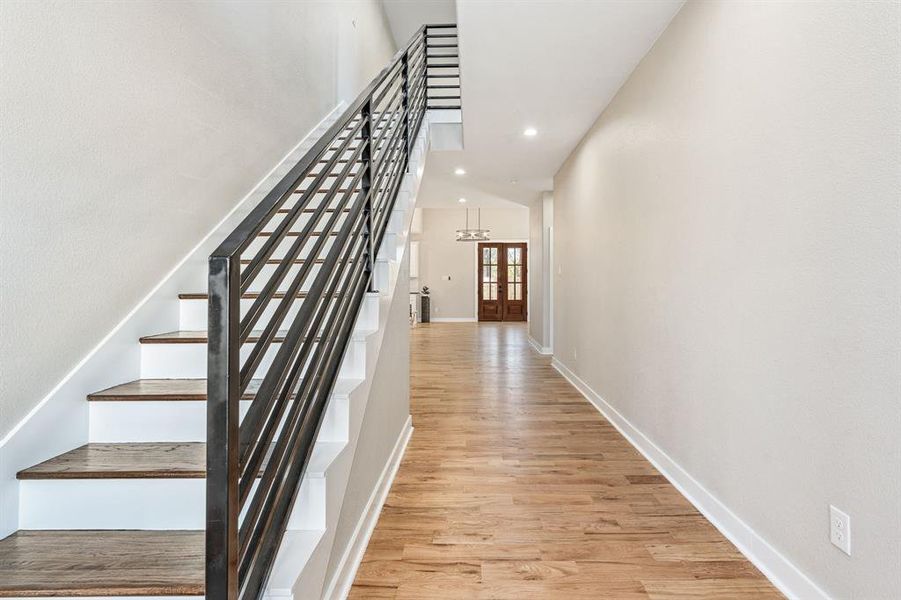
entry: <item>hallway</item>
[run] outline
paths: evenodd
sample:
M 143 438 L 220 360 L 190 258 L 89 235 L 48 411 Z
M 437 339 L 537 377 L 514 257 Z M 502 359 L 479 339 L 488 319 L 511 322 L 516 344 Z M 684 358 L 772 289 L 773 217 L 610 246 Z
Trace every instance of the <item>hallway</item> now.
M 706 598 L 781 597 L 774 587 L 647 462 L 544 358 L 529 347 L 524 324 L 427 324 L 411 331 L 411 409 L 415 430 L 352 587 L 351 598 L 506 598 L 519 600 L 557 598 Z

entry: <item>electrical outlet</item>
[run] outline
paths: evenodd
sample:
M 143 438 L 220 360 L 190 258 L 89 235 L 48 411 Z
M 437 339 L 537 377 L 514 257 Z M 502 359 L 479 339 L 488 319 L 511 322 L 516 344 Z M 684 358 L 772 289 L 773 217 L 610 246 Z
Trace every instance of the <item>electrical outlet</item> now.
M 830 519 L 830 539 L 833 544 L 849 556 L 851 555 L 851 537 L 850 518 L 847 514 L 835 507 L 830 505 L 829 509 Z

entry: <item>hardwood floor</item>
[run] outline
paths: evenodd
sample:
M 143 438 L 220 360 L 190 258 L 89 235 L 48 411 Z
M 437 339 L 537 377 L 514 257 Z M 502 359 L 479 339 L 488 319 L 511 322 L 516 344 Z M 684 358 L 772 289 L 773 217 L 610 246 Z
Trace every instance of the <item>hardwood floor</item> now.
M 204 590 L 204 531 L 68 531 L 20 531 L 0 541 L 0 597 L 97 596 L 159 596 L 202 595 Z
M 525 324 L 429 324 L 413 330 L 411 408 L 415 430 L 355 580 L 350 597 L 408 599 L 465 598 L 531 599 L 666 598 L 781 598 L 780 593 L 643 458 L 574 388 L 528 345 Z

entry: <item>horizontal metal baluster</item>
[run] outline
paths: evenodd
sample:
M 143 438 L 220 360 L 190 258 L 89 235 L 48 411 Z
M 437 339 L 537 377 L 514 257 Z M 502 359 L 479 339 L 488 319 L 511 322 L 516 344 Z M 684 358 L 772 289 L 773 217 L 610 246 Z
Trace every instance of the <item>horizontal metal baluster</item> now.
M 396 68 L 399 65 L 394 65 L 395 73 L 391 76 L 391 80 L 385 83 L 382 87 L 382 91 L 373 97 L 372 102 L 373 106 L 379 104 L 384 97 L 387 92 L 391 87 L 397 79 L 400 74 L 400 70 Z
M 208 531 L 217 533 L 207 547 L 207 597 L 211 600 L 261 599 L 286 526 L 363 299 L 373 275 L 364 254 L 378 248 L 384 238 L 415 140 L 429 108 L 460 108 L 445 105 L 459 99 L 459 64 L 446 62 L 459 57 L 456 25 L 423 25 L 349 107 L 213 252 L 210 264 L 232 264 L 235 280 L 225 288 L 232 316 L 210 323 L 210 359 L 209 390 L 226 390 L 229 406 L 234 406 L 255 373 L 296 298 L 291 297 L 308 281 L 313 264 L 322 264 L 281 345 L 243 422 L 236 426 L 231 438 L 210 434 L 208 444 L 208 464 L 216 468 L 224 465 L 230 452 L 236 464 L 226 469 L 226 479 L 208 478 Z M 239 352 L 242 344 L 279 288 L 290 276 L 292 282 L 242 369 Z M 239 300 L 267 263 L 276 265 L 247 316 L 241 320 Z M 241 255 L 278 212 L 286 215 L 240 273 Z M 313 214 L 280 261 L 269 259 L 304 212 Z M 209 422 L 220 428 L 238 413 L 224 417 L 225 405 L 210 393 Z M 237 513 L 249 498 L 267 451 L 275 449 L 249 504 L 244 523 L 237 524 Z M 372 158 L 361 166 L 370 168 L 367 194 L 355 190 L 363 180 L 352 171 L 364 151 Z M 308 245 L 308 256 L 294 277 L 288 271 Z M 222 361 L 223 351 L 213 354 L 214 339 L 222 340 L 232 361 Z M 318 259 L 331 232 L 336 234 L 324 260 Z M 229 506 L 230 518 L 223 523 L 221 507 Z M 364 122 L 370 133 L 358 144 Z M 210 302 L 223 304 L 211 287 Z M 432 95 L 428 89 L 447 90 L 446 96 Z M 365 105 L 372 116 L 364 120 L 360 115 Z M 238 497 L 229 505 L 223 501 L 229 493 Z M 292 196 L 295 203 L 287 210 L 281 209 Z M 363 206 L 372 207 L 364 224 Z M 353 206 L 341 221 L 346 204 Z M 317 198 L 316 209 L 306 209 Z M 335 183 L 323 189 L 324 181 Z
M 310 250 L 307 260 L 302 263 L 300 268 L 276 308 L 271 318 L 242 366 L 241 373 L 241 393 L 245 391 L 253 379 L 256 369 L 264 356 L 272 339 L 276 336 L 279 328 L 292 305 L 296 300 L 299 292 L 314 264 L 314 260 L 328 239 L 325 235 L 317 236 L 316 241 Z M 353 181 L 353 185 L 343 194 L 341 200 L 327 221 L 324 230 L 330 233 L 334 228 L 335 222 L 341 217 L 350 197 L 354 194 L 363 174 L 359 172 Z M 280 267 L 290 268 L 294 263 L 293 254 L 289 261 L 280 263 Z M 253 323 L 249 323 L 247 332 L 249 336 Z
M 353 294 L 353 301 L 341 315 L 341 329 L 335 334 L 336 344 L 330 350 L 325 370 L 317 376 L 317 382 L 327 382 L 318 388 L 311 404 L 312 410 L 307 414 L 291 453 L 295 460 L 286 466 L 285 482 L 299 482 L 288 490 L 281 490 L 271 511 L 272 517 L 260 535 L 259 543 L 253 544 L 257 551 L 239 564 L 239 572 L 245 579 L 244 588 L 247 593 L 256 594 L 264 589 L 269 573 L 268 565 L 273 561 L 279 547 L 297 495 L 299 485 L 309 460 L 333 384 L 339 370 L 349 342 L 349 336 L 355 321 L 355 317 L 347 318 L 358 312 L 364 296 L 360 279 Z
M 314 307 L 312 303 L 304 302 L 301 307 L 278 352 L 255 397 L 266 399 L 273 395 L 277 389 L 281 388 L 289 365 L 302 338 L 304 326 L 308 324 Z M 240 444 L 242 475 L 241 498 L 246 497 L 245 487 L 249 488 L 248 482 L 248 473 L 258 469 L 263 457 L 257 452 L 251 454 L 251 442 L 255 441 L 257 432 L 242 427 Z M 335 264 L 350 236 L 351 229 L 347 228 L 336 239 L 326 259 L 326 268 L 320 269 L 309 293 L 310 298 L 320 298 L 331 275 L 328 266 Z M 362 209 L 362 205 L 357 207 L 353 219 L 354 224 Z
M 297 298 L 298 291 L 305 281 L 314 264 L 321 264 L 322 268 L 330 268 L 324 259 L 318 259 L 319 252 L 326 243 L 326 236 L 320 236 L 310 250 L 310 254 L 304 262 L 288 289 L 285 293 L 275 310 L 269 324 L 276 332 Z M 256 370 L 256 366 L 265 354 L 265 348 L 256 355 L 257 345 L 253 349 L 245 362 L 241 372 L 241 387 L 243 393 L 252 380 Z M 351 189 L 344 193 L 334 212 L 330 218 L 327 226 L 330 231 L 333 227 L 334 221 L 342 215 L 351 197 L 355 193 L 359 195 L 359 191 Z M 244 422 L 251 428 L 255 427 L 257 413 L 254 407 L 245 415 Z M 353 227 L 351 212 L 347 212 L 348 217 L 344 222 L 343 227 Z M 363 173 L 358 173 L 354 181 L 354 189 L 358 183 Z M 307 295 L 307 300 L 312 299 Z
M 390 145 L 384 151 L 380 160 L 374 160 L 374 173 L 376 173 L 376 178 L 373 187 L 376 191 L 381 189 L 381 181 L 383 176 L 387 170 L 381 168 L 386 164 L 391 164 L 390 160 L 397 148 L 398 140 L 402 141 L 403 139 L 401 135 L 402 131 L 402 127 L 397 127 L 392 137 L 389 141 Z
M 292 226 L 302 213 L 302 209 L 309 203 L 320 187 L 332 165 L 328 164 L 312 181 L 307 189 L 295 203 L 291 210 L 278 225 L 252 260 L 249 266 L 242 272 L 241 285 L 241 293 L 246 292 L 256 275 L 278 246 Z M 332 158 L 336 158 L 346 151 L 352 140 L 348 139 L 341 143 Z M 362 124 L 358 124 L 354 130 L 355 132 Z M 337 181 L 336 186 L 341 184 Z
M 392 98 L 392 104 L 383 111 L 383 114 L 391 114 L 387 121 L 382 125 L 380 121 L 381 132 L 375 139 L 372 146 L 373 153 L 377 150 L 384 138 L 391 129 L 397 118 L 397 113 L 400 108 L 400 94 L 401 88 L 398 89 L 398 94 Z M 394 101 L 398 101 L 396 106 L 394 105 Z
M 247 464 L 241 463 L 244 470 L 239 486 L 239 496 L 243 505 L 257 476 L 272 442 L 276 431 L 283 419 L 285 407 L 292 401 L 292 395 L 298 380 L 307 364 L 307 359 L 312 348 L 317 347 L 328 334 L 321 326 L 322 314 L 327 313 L 331 304 L 335 299 L 335 292 L 344 274 L 344 269 L 334 275 L 329 287 L 329 294 L 316 303 L 317 309 L 307 333 L 308 338 L 293 361 L 287 376 L 274 402 L 269 402 L 270 410 L 263 415 L 265 419 L 260 430 L 246 431 L 254 437 L 249 440 Z M 304 396 L 295 397 L 284 431 L 288 430 L 296 410 L 303 409 Z M 245 523 L 251 523 L 261 502 L 256 495 L 245 517 Z M 350 243 L 345 250 L 343 259 L 348 261 L 357 257 L 353 250 L 360 244 Z M 257 494 L 266 489 L 272 481 L 265 473 L 257 489 Z M 359 234 L 362 224 L 356 228 Z M 280 442 L 276 441 L 276 450 Z M 317 342 L 316 337 L 322 338 Z
M 292 408 L 262 476 L 256 492 L 248 508 L 240 529 L 239 539 L 249 542 L 242 545 L 242 551 L 238 558 L 239 572 L 244 571 L 253 559 L 255 547 L 270 524 L 273 507 L 284 487 L 284 479 L 278 480 L 277 475 L 284 472 L 283 464 L 296 456 L 296 442 L 308 419 L 309 409 L 312 404 L 323 373 L 328 369 L 329 350 L 340 338 L 338 328 L 340 324 L 341 307 L 347 306 L 356 294 L 364 278 L 353 276 L 360 273 L 363 261 L 357 261 L 358 265 L 354 268 L 346 279 L 345 293 L 339 302 L 335 304 L 327 322 L 327 330 L 323 335 L 329 342 L 319 344 L 296 392 L 296 403 Z
M 298 256 L 318 224 L 320 219 L 341 187 L 336 185 L 331 187 L 329 191 L 314 211 L 306 224 L 294 241 L 273 274 L 261 291 L 259 296 L 242 319 L 241 326 L 241 341 L 246 340 L 271 298 L 286 275 L 295 258 Z M 354 163 L 350 162 L 345 165 L 340 174 L 341 180 L 345 180 Z M 330 227 L 319 234 L 317 243 L 324 243 L 331 231 Z M 355 162 L 362 152 L 363 143 L 351 157 Z M 353 190 L 354 185 L 350 185 L 348 189 Z M 333 216 L 341 216 L 336 211 Z

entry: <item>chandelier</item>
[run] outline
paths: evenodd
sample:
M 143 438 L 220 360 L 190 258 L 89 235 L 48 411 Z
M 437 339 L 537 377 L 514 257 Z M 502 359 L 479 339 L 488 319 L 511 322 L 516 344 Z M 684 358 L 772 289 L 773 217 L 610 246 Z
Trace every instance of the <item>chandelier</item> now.
M 456 241 L 462 242 L 485 241 L 489 241 L 490 230 L 486 229 L 481 229 L 480 224 L 480 209 L 477 209 L 478 226 L 474 229 L 470 229 L 468 223 L 468 209 L 464 209 L 466 214 L 465 221 L 465 229 L 456 229 Z

